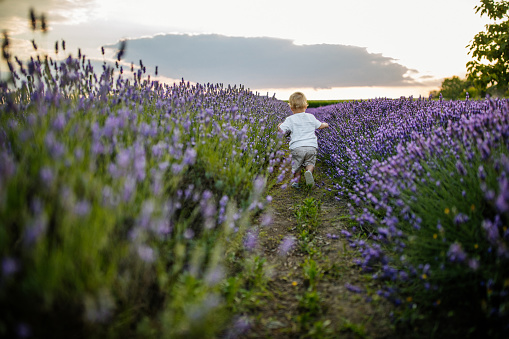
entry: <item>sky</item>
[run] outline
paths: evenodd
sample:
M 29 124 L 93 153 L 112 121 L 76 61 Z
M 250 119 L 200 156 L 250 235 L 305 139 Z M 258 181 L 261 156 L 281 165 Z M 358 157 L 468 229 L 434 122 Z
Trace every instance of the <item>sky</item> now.
M 475 35 L 490 21 L 474 12 L 479 0 L 347 0 L 253 0 L 249 1 L 229 0 L 195 0 L 191 1 L 153 0 L 0 0 L 0 29 L 8 31 L 15 55 L 25 58 L 34 53 L 30 40 L 35 40 L 41 53 L 47 53 L 54 58 L 65 57 L 64 53 L 55 56 L 54 46 L 56 41 L 66 41 L 66 53 L 76 55 L 79 47 L 91 60 L 112 61 L 121 40 L 127 40 L 127 49 L 123 61 L 126 66 L 142 60 L 152 78 L 171 83 L 183 79 L 195 83 L 219 83 L 243 86 L 257 92 L 285 100 L 296 90 L 303 91 L 310 100 L 339 100 L 410 96 L 428 96 L 430 91 L 438 89 L 444 78 L 455 76 L 465 77 L 466 63 L 471 59 L 467 46 Z M 28 17 L 30 7 L 34 9 L 36 16 L 45 15 L 48 21 L 49 33 L 31 32 Z M 101 46 L 106 49 L 105 55 L 101 55 Z M 5 72 L 6 66 L 1 64 L 0 71 Z M 154 72 L 157 65 L 158 77 Z

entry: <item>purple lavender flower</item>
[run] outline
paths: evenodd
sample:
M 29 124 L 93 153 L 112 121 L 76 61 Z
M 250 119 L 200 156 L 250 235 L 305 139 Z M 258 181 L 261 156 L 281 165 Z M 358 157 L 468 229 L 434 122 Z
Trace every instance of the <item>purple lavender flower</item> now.
M 474 258 L 468 260 L 468 264 L 469 268 L 473 270 L 473 271 L 477 271 L 479 269 L 480 265 L 479 260 Z
M 113 313 L 115 307 L 115 303 L 109 291 L 105 290 L 101 290 L 97 296 L 86 296 L 84 301 L 85 311 L 85 319 L 92 323 L 106 323 L 111 317 Z
M 85 200 L 80 200 L 82 201 L 77 202 L 74 208 L 74 213 L 79 216 L 85 216 L 89 214 L 91 208 L 89 202 Z
M 74 155 L 75 159 L 79 160 L 83 160 L 84 154 L 83 150 L 81 148 L 77 147 L 74 152 Z
M 247 331 L 251 326 L 248 318 L 244 316 L 240 316 L 235 319 L 226 336 L 227 339 L 235 339 L 247 332 Z
M 62 113 L 58 113 L 57 117 L 53 120 L 52 127 L 57 131 L 62 131 L 65 126 L 66 122 L 65 115 Z
M 22 322 L 17 325 L 16 332 L 18 336 L 18 338 L 28 338 L 32 335 L 32 331 L 29 325 L 23 322 Z
M 295 238 L 292 236 L 288 236 L 284 237 L 280 244 L 278 253 L 283 256 L 287 255 L 291 250 L 293 247 L 295 243 Z
M 388 238 L 390 237 L 390 233 L 388 228 L 382 227 L 378 227 L 378 233 L 382 236 L 387 239 Z
M 256 234 L 252 231 L 248 231 L 244 240 L 244 247 L 250 251 L 254 250 L 257 244 L 258 240 L 257 234 Z
M 196 160 L 197 154 L 196 150 L 193 148 L 187 148 L 184 154 L 184 157 L 183 164 L 188 165 L 192 165 L 194 164 Z
M 155 254 L 153 249 L 149 246 L 145 245 L 139 245 L 137 249 L 137 252 L 139 256 L 144 262 L 149 263 L 150 263 L 154 262 L 155 258 Z
M 2 260 L 2 275 L 3 277 L 7 277 L 15 273 L 19 270 L 20 266 L 20 265 L 17 259 L 10 257 L 4 257 Z
M 399 271 L 399 279 L 403 281 L 407 281 L 409 277 L 408 274 L 404 271 Z
M 175 163 L 173 164 L 172 165 L 172 170 L 173 174 L 178 175 L 183 169 L 183 165 Z
M 16 167 L 15 162 L 12 157 L 6 152 L 2 151 L 0 151 L 0 183 L 3 178 L 7 179 L 12 176 L 15 172 Z M 1 137 L 0 140 L 1 142 Z
M 184 238 L 189 240 L 193 238 L 195 234 L 195 232 L 191 229 L 186 229 L 184 232 Z
M 47 222 L 46 218 L 42 215 L 40 215 L 28 225 L 25 230 L 24 239 L 24 244 L 29 247 L 39 240 L 46 230 L 47 226 Z
M 480 165 L 478 168 L 478 176 L 480 180 L 484 181 L 486 179 L 486 175 L 483 165 Z
M 130 201 L 136 188 L 136 180 L 130 176 L 125 179 L 124 186 L 123 197 L 123 201 L 126 202 Z
M 127 150 L 121 150 L 117 155 L 116 160 L 117 164 L 122 168 L 124 168 L 124 169 L 128 167 L 131 161 L 131 159 L 130 152 Z
M 40 171 L 40 177 L 42 181 L 46 186 L 50 186 L 53 182 L 54 178 L 54 174 L 51 168 L 47 167 L 43 167 Z
M 458 213 L 455 217 L 454 219 L 454 223 L 457 227 L 458 226 L 467 222 L 470 218 L 466 215 L 462 213 Z
M 491 244 L 496 244 L 500 238 L 500 236 L 498 228 L 498 219 L 494 222 L 488 219 L 485 219 L 482 223 L 482 227 L 485 229 L 487 238 Z
M 499 183 L 500 193 L 496 199 L 495 204 L 500 213 L 504 213 L 508 211 L 509 209 L 509 182 L 507 178 L 506 177 L 502 177 L 499 181 Z
M 46 136 L 44 140 L 44 142 L 50 154 L 50 155 L 53 159 L 57 159 L 63 156 L 65 152 L 65 147 L 62 143 L 58 142 L 55 136 L 52 132 L 49 132 Z
M 352 236 L 353 235 L 349 232 L 345 230 L 341 230 L 341 232 L 340 233 L 347 238 L 351 238 Z
M 363 293 L 364 291 L 363 289 L 357 286 L 349 284 L 350 283 L 346 283 L 345 286 L 348 290 L 354 293 Z
M 452 244 L 451 244 L 448 251 L 447 255 L 450 261 L 453 262 L 458 262 L 460 263 L 464 261 L 467 257 L 466 253 L 464 252 L 460 243 L 456 242 Z
M 265 178 L 261 176 L 259 176 L 254 180 L 253 185 L 254 194 L 257 195 L 261 194 L 263 190 L 265 187 Z
M 457 160 L 456 164 L 456 168 L 459 174 L 463 176 L 467 175 L 467 172 L 465 168 L 460 160 Z
M 509 209 L 509 203 L 506 199 L 504 195 L 505 194 L 499 194 L 497 198 L 496 197 L 495 205 L 500 213 L 504 213 L 508 211 Z
M 225 276 L 225 273 L 223 268 L 219 266 L 209 270 L 205 276 L 205 281 L 208 285 L 213 286 L 220 282 Z
M 272 222 L 272 215 L 269 213 L 265 213 L 261 216 L 260 220 L 260 224 L 265 227 L 270 225 Z
M 478 143 L 478 147 L 480 151 L 482 159 L 484 160 L 488 159 L 491 153 L 490 149 L 486 141 L 482 142 L 480 142 Z

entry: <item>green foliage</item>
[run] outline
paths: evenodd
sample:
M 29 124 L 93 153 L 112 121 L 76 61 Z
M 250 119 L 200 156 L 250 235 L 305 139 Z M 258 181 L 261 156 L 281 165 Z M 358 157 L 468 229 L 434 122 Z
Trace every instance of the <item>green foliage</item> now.
M 438 98 L 439 95 L 442 95 L 443 99 L 453 100 L 464 99 L 467 97 L 467 93 L 470 98 L 477 98 L 479 95 L 479 90 L 474 87 L 472 81 L 465 79 L 463 80 L 456 76 L 451 77 L 453 78 L 446 78 L 442 83 L 441 87 L 438 91 L 434 91 L 430 93 L 434 98 Z
M 316 229 L 319 225 L 319 215 L 321 207 L 321 201 L 311 197 L 309 197 L 304 200 L 302 204 L 297 206 L 295 213 L 297 219 L 298 227 L 297 225 L 299 243 L 302 251 L 312 256 L 320 251 L 314 246 L 314 241 Z
M 323 269 L 318 265 L 316 261 L 308 257 L 302 265 L 303 269 L 305 282 L 307 286 L 308 286 L 312 289 L 315 289 L 318 282 L 323 276 Z
M 302 204 L 297 207 L 299 208 L 295 211 L 295 215 L 298 221 L 302 228 L 308 228 L 311 232 L 315 230 L 318 226 L 319 220 L 319 214 L 321 207 L 321 201 L 316 199 L 312 197 L 309 197 L 304 200 Z
M 469 45 L 469 52 L 475 60 L 467 62 L 468 78 L 473 83 L 475 87 L 481 89 L 481 95 L 488 94 L 499 96 L 509 96 L 509 17 L 508 12 L 509 6 L 509 2 L 505 1 L 487 0 L 481 0 L 481 4 L 475 7 L 476 13 L 480 13 L 481 16 L 486 15 L 496 22 L 486 25 L 485 32 L 479 32 L 473 39 Z
M 310 316 L 314 316 L 318 315 L 321 311 L 321 303 L 320 294 L 314 289 L 309 288 L 302 296 L 298 296 L 299 304 L 299 308 Z
M 356 338 L 365 338 L 366 336 L 366 331 L 364 326 L 350 322 L 348 319 L 345 319 L 341 326 L 341 332 L 352 333 L 354 334 Z

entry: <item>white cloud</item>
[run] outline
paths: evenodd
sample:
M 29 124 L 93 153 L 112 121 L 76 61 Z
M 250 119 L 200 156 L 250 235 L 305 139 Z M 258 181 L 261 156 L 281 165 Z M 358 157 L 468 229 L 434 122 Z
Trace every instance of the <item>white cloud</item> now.
M 338 87 L 365 86 L 415 86 L 421 84 L 412 77 L 418 72 L 397 63 L 392 59 L 378 54 L 368 53 L 365 47 L 326 44 L 306 45 L 296 45 L 291 40 L 271 38 L 258 38 L 230 37 L 212 34 L 208 35 L 181 35 L 172 34 L 128 40 L 125 61 L 132 61 L 138 65 L 140 58 L 146 66 L 154 67 L 158 66 L 160 74 L 173 78 L 180 78 L 201 83 L 210 83 L 241 84 L 250 88 L 282 88 L 307 87 L 319 89 Z M 104 46 L 115 50 L 116 45 Z
M 23 19 L 26 24 L 25 27 L 29 28 L 29 15 L 30 9 L 33 9 L 38 21 L 43 13 L 48 23 L 66 22 L 67 23 L 77 23 L 86 21 L 95 16 L 97 0 L 81 0 L 77 1 L 71 0 L 4 0 L 0 2 L 0 29 L 13 30 L 12 23 Z

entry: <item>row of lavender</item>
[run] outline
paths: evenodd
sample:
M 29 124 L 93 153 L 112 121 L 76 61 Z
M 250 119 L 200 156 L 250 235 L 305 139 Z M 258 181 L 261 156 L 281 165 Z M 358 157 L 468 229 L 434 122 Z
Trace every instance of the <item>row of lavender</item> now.
M 19 67 L 12 75 L 16 85 L 3 83 L 0 93 L 0 337 L 68 337 L 75 334 L 85 337 L 128 336 L 174 337 L 179 336 L 210 337 L 223 330 L 229 318 L 227 299 L 232 300 L 250 274 L 244 274 L 243 241 L 253 213 L 260 211 L 267 202 L 263 194 L 269 176 L 277 177 L 282 162 L 281 139 L 275 131 L 277 123 L 290 113 L 287 105 L 273 98 L 262 97 L 242 88 L 218 85 L 193 85 L 183 82 L 170 86 L 144 79 L 141 70 L 129 79 L 105 64 L 102 74 L 94 71 L 92 65 L 82 57 L 59 61 L 39 58 Z M 225 280 L 237 273 L 235 286 L 226 287 L 228 295 L 224 296 Z
M 345 188 L 351 188 L 362 179 L 374 160 L 385 160 L 395 154 L 396 147 L 400 142 L 411 140 L 414 135 L 428 136 L 434 127 L 439 126 L 446 127 L 450 123 L 458 120 L 463 116 L 468 116 L 486 111 L 488 107 L 487 102 L 477 101 L 437 101 L 420 98 L 416 99 L 403 97 L 397 100 L 389 99 L 380 99 L 361 101 L 350 101 L 324 107 L 308 109 L 308 111 L 320 117 L 323 121 L 327 121 L 334 127 L 325 133 L 321 132 L 318 137 L 324 141 L 320 143 L 319 156 L 326 164 L 329 175 L 337 181 L 340 189 Z
M 415 321 L 424 315 L 430 330 L 442 331 L 453 329 L 455 335 L 489 334 L 501 338 L 509 332 L 509 150 L 509 100 L 456 101 L 410 100 L 375 100 L 345 103 L 314 110 L 321 120 L 329 122 L 333 128 L 330 134 L 323 133 L 319 135 L 321 154 L 342 197 L 346 197 L 357 225 L 369 239 L 360 238 L 351 232 L 342 232 L 360 253 L 359 265 L 367 272 L 372 272 L 373 278 L 386 281 L 386 288 L 377 292 L 402 306 L 401 319 Z

